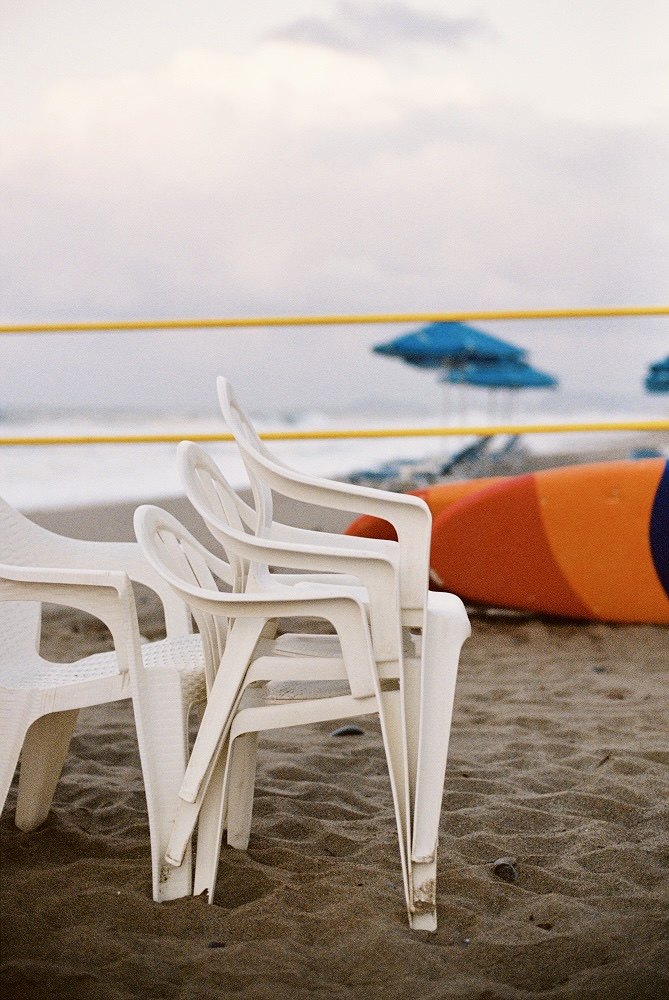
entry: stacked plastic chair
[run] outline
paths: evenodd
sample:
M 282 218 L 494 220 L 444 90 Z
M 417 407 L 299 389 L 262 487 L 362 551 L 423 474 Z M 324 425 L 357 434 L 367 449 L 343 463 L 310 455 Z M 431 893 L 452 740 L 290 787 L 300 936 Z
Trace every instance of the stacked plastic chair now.
M 192 634 L 190 611 L 145 560 L 137 543 L 93 543 L 59 536 L 36 525 L 0 498 L 0 757 L 0 809 L 4 806 L 20 756 L 21 760 L 15 822 L 24 831 L 34 830 L 46 820 L 80 709 L 132 697 L 150 825 L 153 899 L 160 901 L 187 895 L 193 890 L 190 862 L 177 869 L 165 862 L 164 857 L 188 757 L 188 718 L 191 705 L 205 699 L 205 658 L 200 637 Z M 89 656 L 68 664 L 48 661 L 39 654 L 42 601 L 73 607 L 93 614 L 110 628 L 115 651 Z M 149 587 L 159 596 L 164 609 L 168 639 L 151 643 L 141 643 L 131 580 Z
M 401 861 L 410 923 L 415 929 L 436 929 L 436 864 L 438 831 L 456 678 L 461 647 L 471 630 L 462 602 L 452 594 L 427 592 L 431 516 L 422 500 L 310 477 L 285 467 L 264 447 L 226 379 L 218 380 L 220 400 L 226 420 L 238 444 L 251 481 L 255 510 L 233 497 L 220 472 L 195 445 L 182 444 L 179 454 L 180 469 L 187 494 L 238 568 L 238 581 L 245 591 L 271 593 L 273 588 L 326 586 L 364 603 L 376 678 L 394 684 L 391 690 L 380 688 L 377 697 L 397 821 Z M 396 527 L 399 543 L 312 532 L 279 524 L 273 518 L 272 490 L 297 501 L 383 517 Z M 195 748 L 180 795 L 190 803 L 219 750 L 203 740 Z M 176 861 L 190 831 L 187 822 L 172 838 L 169 849 Z M 280 577 L 269 572 L 270 565 L 316 575 Z M 219 727 L 223 718 L 221 705 L 216 710 Z
M 366 582 L 343 553 L 370 552 L 387 558 L 393 565 L 382 586 L 368 587 L 371 634 L 378 654 L 390 657 L 384 662 L 397 672 L 401 690 L 399 725 L 403 734 L 402 757 L 396 769 L 399 821 L 403 834 L 400 843 L 410 923 L 417 929 L 436 930 L 436 867 L 438 832 L 460 648 L 471 630 L 463 604 L 454 594 L 428 591 L 431 518 L 428 506 L 418 497 L 395 494 L 306 475 L 284 465 L 266 448 L 239 402 L 230 381 L 220 376 L 217 382 L 219 400 L 226 422 L 238 445 L 251 483 L 257 515 L 256 535 L 272 537 L 273 516 L 272 492 L 304 503 L 380 517 L 393 524 L 398 542 L 375 541 L 347 536 L 328 536 L 338 547 L 336 566 L 323 550 L 317 564 L 324 570 L 347 570 Z M 317 545 L 319 532 L 310 539 Z
M 135 512 L 135 534 L 149 562 L 191 609 L 211 660 L 219 665 L 180 793 L 181 800 L 166 855 L 168 862 L 180 868 L 188 864 L 187 848 L 197 822 L 198 840 L 194 893 L 208 892 L 209 902 L 213 902 L 223 829 L 231 846 L 244 850 L 248 844 L 252 813 L 257 733 L 262 731 L 377 712 L 388 692 L 399 698 L 397 685 L 376 671 L 365 606 L 356 596 L 338 587 L 310 583 L 275 585 L 269 592 L 235 592 L 230 585 L 235 575 L 231 565 L 204 548 L 174 517 L 154 506 L 145 505 Z M 286 634 L 275 637 L 277 619 L 299 616 L 323 618 L 333 626 L 337 635 Z M 297 695 L 288 700 L 273 698 L 272 682 L 305 682 Z M 327 692 L 318 690 L 321 681 L 329 681 Z

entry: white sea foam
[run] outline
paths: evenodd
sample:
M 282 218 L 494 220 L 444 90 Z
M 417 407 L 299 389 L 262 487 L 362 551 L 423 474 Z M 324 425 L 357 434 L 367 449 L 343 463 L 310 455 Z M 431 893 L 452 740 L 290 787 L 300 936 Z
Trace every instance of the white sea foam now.
M 182 492 L 177 474 L 175 459 L 176 444 L 4 446 L 0 448 L 0 495 L 23 511 L 118 501 L 130 501 L 178 495 Z M 471 436 L 446 438 L 420 437 L 273 442 L 270 447 L 288 464 L 309 473 L 332 477 L 342 477 L 398 459 L 414 460 L 451 454 L 475 440 Z M 194 434 L 225 433 L 221 417 L 148 416 L 78 414 L 68 416 L 8 418 L 0 423 L 0 437 L 12 437 L 158 433 L 173 434 L 186 438 Z M 292 419 L 268 418 L 256 421 L 260 430 L 369 429 L 373 428 L 432 427 L 442 425 L 439 417 L 367 414 L 332 416 L 311 412 Z M 534 453 L 587 450 L 625 441 L 625 434 L 557 433 L 525 436 L 523 445 Z M 514 423 L 612 420 L 617 419 L 652 419 L 656 414 L 643 413 L 609 414 L 590 412 L 563 414 L 549 413 L 514 416 Z M 206 442 L 205 447 L 212 453 L 235 488 L 247 485 L 248 480 L 233 443 Z M 471 410 L 466 415 L 466 426 L 480 426 L 488 423 L 486 412 Z

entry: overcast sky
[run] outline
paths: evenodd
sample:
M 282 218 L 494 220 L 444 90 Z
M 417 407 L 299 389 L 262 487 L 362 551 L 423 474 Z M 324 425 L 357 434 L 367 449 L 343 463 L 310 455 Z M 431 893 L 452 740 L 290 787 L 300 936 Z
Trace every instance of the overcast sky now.
M 392 312 L 666 304 L 669 298 L 669 6 L 664 0 L 410 0 L 394 3 L 362 0 L 142 0 L 0 0 L 0 320 L 6 322 Z M 9 336 L 0 337 L 0 408 L 84 405 L 215 409 L 214 375 L 231 376 L 254 409 L 332 407 L 375 399 L 438 399 L 433 377 L 371 354 L 368 347 L 408 328 L 357 327 L 348 329 L 206 333 Z M 640 384 L 648 363 L 669 353 L 669 318 L 581 323 L 483 324 L 483 328 L 530 349 L 532 361 L 559 377 L 566 393 L 595 392 L 617 406 L 625 396 L 643 401 Z

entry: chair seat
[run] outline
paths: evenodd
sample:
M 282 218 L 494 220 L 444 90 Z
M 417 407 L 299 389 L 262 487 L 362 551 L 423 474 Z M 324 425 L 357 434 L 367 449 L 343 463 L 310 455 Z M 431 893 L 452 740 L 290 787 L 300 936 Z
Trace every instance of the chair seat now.
M 41 690 L 85 683 L 120 676 L 116 654 L 111 651 L 91 655 L 71 663 L 49 661 L 36 654 L 33 660 L 11 661 L 3 671 L 2 689 L 18 691 Z M 149 671 L 159 669 L 177 670 L 182 677 L 182 683 L 192 674 L 192 689 L 187 692 L 195 697 L 204 698 L 204 656 L 199 635 L 185 635 L 171 640 L 167 639 L 142 645 L 142 656 L 145 668 Z M 119 693 L 119 697 L 130 697 L 130 689 L 125 685 L 125 693 Z
M 115 653 L 99 653 L 71 663 L 52 662 L 35 655 L 34 659 L 10 663 L 3 672 L 1 689 L 17 691 L 43 690 L 116 677 L 120 674 Z M 126 696 L 130 696 L 129 689 Z
M 288 701 L 305 700 L 325 698 L 341 697 L 350 694 L 350 688 L 346 680 L 338 680 L 326 681 L 322 680 L 314 681 L 296 680 L 298 681 L 272 681 L 267 684 L 266 691 L 266 703 L 279 703 Z
M 192 674 L 204 691 L 204 674 L 205 658 L 201 638 L 197 633 L 153 642 L 142 646 L 142 656 L 145 669 L 149 670 L 162 669 L 177 670 L 182 677 Z
M 298 633 L 285 633 L 275 640 L 273 650 L 276 654 L 289 656 L 305 654 L 315 657 L 341 657 L 341 649 L 338 637 L 333 634 L 314 635 L 310 634 L 305 635 Z

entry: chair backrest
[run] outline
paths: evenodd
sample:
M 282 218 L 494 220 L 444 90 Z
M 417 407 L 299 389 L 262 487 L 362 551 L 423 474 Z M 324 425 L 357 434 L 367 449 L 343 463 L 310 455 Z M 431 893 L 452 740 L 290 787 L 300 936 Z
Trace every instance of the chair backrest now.
M 218 376 L 217 391 L 225 420 L 237 443 L 251 481 L 258 518 L 258 534 L 269 536 L 272 519 L 272 491 L 301 502 L 358 513 L 371 514 L 389 520 L 396 529 L 398 540 L 398 547 L 400 565 L 399 584 L 402 606 L 410 615 L 412 624 L 418 624 L 425 610 L 428 584 L 431 531 L 431 514 L 425 502 L 416 496 L 396 494 L 315 477 L 293 470 L 275 458 L 262 442 L 237 399 L 233 387 L 226 378 Z
M 223 377 L 218 377 L 217 384 L 219 399 L 226 422 L 236 441 L 249 477 L 253 496 L 257 520 L 255 533 L 262 537 L 269 537 L 273 519 L 273 503 L 271 489 L 262 474 L 262 466 L 282 465 L 267 449 L 258 435 L 253 425 L 238 401 L 231 383 Z
M 244 502 L 230 485 L 219 467 L 205 450 L 194 442 L 182 441 L 177 448 L 177 464 L 182 484 L 189 500 L 201 516 L 216 539 L 224 548 L 234 575 L 233 591 L 246 592 L 249 574 L 261 588 L 268 583 L 269 568 L 266 563 L 242 557 L 235 546 L 230 544 L 230 535 L 226 529 L 242 533 L 247 529 L 254 534 L 258 520 L 256 512 Z
M 221 585 L 231 590 L 235 582 L 235 575 L 230 565 L 212 554 L 193 537 L 175 517 L 157 507 L 143 504 L 135 511 L 134 524 L 137 540 L 147 560 L 157 572 L 189 607 L 203 640 L 206 660 L 206 678 L 208 689 L 212 683 L 223 653 L 227 636 L 227 625 L 225 617 L 211 615 L 202 609 L 193 598 L 196 591 L 221 592 Z
M 41 621 L 41 603 L 29 601 L 0 601 L 0 663 L 12 666 L 22 651 L 39 649 Z M 23 566 L 35 564 L 35 525 L 0 497 L 0 563 Z M 0 598 L 3 593 L 0 586 Z

